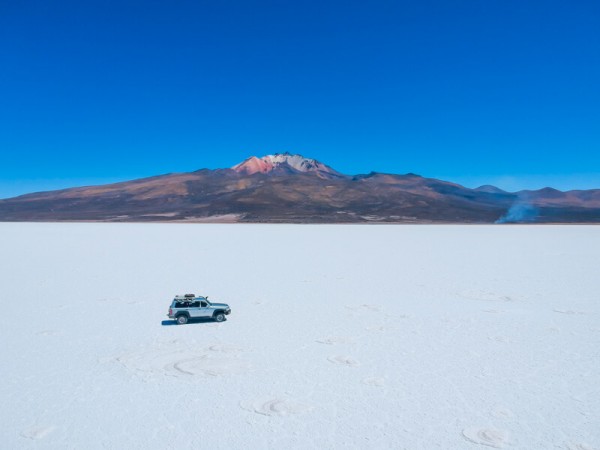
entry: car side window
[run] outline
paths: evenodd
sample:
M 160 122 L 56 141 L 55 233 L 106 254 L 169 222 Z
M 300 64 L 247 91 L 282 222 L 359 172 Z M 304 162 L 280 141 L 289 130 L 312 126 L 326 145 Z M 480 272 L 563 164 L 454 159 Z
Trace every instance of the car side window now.
M 202 308 L 203 307 L 207 307 L 207 303 L 203 301 L 201 303 Z
M 200 307 L 200 302 L 196 301 L 197 302 L 193 302 L 191 306 L 194 307 Z

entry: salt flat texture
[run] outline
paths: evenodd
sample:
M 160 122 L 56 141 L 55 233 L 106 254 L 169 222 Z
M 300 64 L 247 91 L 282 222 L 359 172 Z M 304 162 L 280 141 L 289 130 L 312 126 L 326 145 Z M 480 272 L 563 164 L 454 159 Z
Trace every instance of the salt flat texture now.
M 368 226 L 127 224 L 0 224 L 1 378 L 0 447 L 5 449 L 186 448 L 229 449 L 241 448 L 548 449 L 600 449 L 600 226 Z M 172 326 L 165 316 L 172 296 L 188 292 L 209 295 L 211 300 L 229 302 L 233 311 L 227 322 Z

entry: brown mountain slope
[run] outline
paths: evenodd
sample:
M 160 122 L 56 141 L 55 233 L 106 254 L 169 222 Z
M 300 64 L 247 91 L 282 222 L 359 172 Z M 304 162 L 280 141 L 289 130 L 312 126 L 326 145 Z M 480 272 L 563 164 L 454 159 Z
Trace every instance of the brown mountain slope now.
M 260 169 L 249 174 L 247 168 L 209 170 L 205 169 L 190 173 L 170 174 L 120 183 L 30 194 L 0 201 L 0 221 L 54 221 L 59 220 L 114 221 L 213 221 L 319 223 L 390 222 L 395 223 L 494 223 L 500 219 L 504 222 L 600 222 L 600 190 L 562 192 L 551 189 L 510 193 L 488 186 L 477 189 L 469 189 L 453 183 L 421 177 L 413 174 L 401 175 L 373 173 L 367 175 L 345 176 L 314 160 L 306 164 L 295 155 L 285 155 L 267 160 L 267 165 L 248 159 L 250 166 Z

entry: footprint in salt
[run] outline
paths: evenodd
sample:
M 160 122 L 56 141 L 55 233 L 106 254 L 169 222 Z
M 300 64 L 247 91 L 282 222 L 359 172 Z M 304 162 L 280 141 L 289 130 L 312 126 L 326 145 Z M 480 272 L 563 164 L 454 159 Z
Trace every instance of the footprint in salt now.
M 35 440 L 39 440 L 44 438 L 53 431 L 54 431 L 55 427 L 53 426 L 35 426 L 21 432 L 21 436 L 30 439 Z
M 197 353 L 191 350 L 183 349 L 176 345 L 170 344 L 166 346 L 153 347 L 121 355 L 113 359 L 137 376 L 145 378 L 168 376 L 190 380 L 194 380 L 202 376 L 207 377 L 235 375 L 247 372 L 251 367 L 247 361 L 234 357 L 216 357 L 210 354 Z
M 277 416 L 281 417 L 303 413 L 314 409 L 309 405 L 305 404 L 295 400 L 283 397 L 269 397 L 250 402 L 240 402 L 240 407 L 246 410 L 259 414 L 269 416 Z
M 214 352 L 231 353 L 237 353 L 242 352 L 245 350 L 243 348 L 222 344 L 214 344 L 209 347 L 209 350 Z
M 568 450 L 595 450 L 593 447 L 585 443 L 567 443 L 566 445 Z
M 568 315 L 577 315 L 575 314 L 581 315 L 585 315 L 586 313 L 582 311 L 568 310 L 554 309 L 554 313 L 555 312 Z
M 54 330 L 44 330 L 37 333 L 36 333 L 37 335 L 48 336 L 53 336 L 61 334 L 58 331 Z
M 193 358 L 189 359 L 181 360 L 166 365 L 164 369 L 167 374 L 176 377 L 182 374 L 185 376 L 219 376 L 243 373 L 249 369 L 249 365 L 245 362 L 240 360 L 228 359 L 200 358 Z
M 329 345 L 342 344 L 350 344 L 355 342 L 351 339 L 351 338 L 343 336 L 332 336 L 332 337 L 317 339 L 316 342 L 323 344 Z
M 332 356 L 327 358 L 331 363 L 348 367 L 356 367 L 360 365 L 359 362 L 352 358 L 348 356 Z
M 514 418 L 514 415 L 512 411 L 506 408 L 502 407 L 497 407 L 490 412 L 490 415 L 495 418 L 502 419 L 510 419 Z
M 466 291 L 459 292 L 458 295 L 464 298 L 472 300 L 488 301 L 497 302 L 514 302 L 516 299 L 510 296 L 506 295 L 497 294 L 493 292 L 481 290 L 464 290 Z
M 345 307 L 352 310 L 359 311 L 379 311 L 381 310 L 380 306 L 375 305 L 371 304 L 363 304 L 361 305 L 356 305 L 358 306 L 350 305 L 346 305 Z
M 367 377 L 362 380 L 362 384 L 369 385 L 367 386 L 383 387 L 385 383 L 385 379 L 383 377 L 379 377 L 373 376 L 375 377 Z
M 470 427 L 464 429 L 462 433 L 463 437 L 468 441 L 472 443 L 497 448 L 502 448 L 504 444 L 508 444 L 508 434 L 503 431 L 491 428 Z

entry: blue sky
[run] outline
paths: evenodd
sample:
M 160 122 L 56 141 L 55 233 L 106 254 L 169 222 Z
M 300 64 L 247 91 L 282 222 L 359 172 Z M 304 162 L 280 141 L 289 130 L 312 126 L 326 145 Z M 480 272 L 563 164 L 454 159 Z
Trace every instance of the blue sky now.
M 456 181 L 472 187 L 489 183 L 512 190 L 550 185 L 560 188 L 600 188 L 600 3 L 596 1 L 428 0 L 402 1 L 126 1 L 45 1 L 0 1 L 0 198 L 38 190 L 107 182 L 202 168 L 230 167 L 248 156 L 287 151 L 314 157 L 345 173 L 409 172 Z

